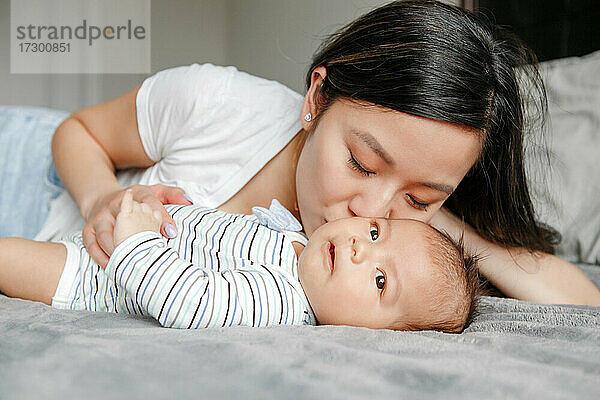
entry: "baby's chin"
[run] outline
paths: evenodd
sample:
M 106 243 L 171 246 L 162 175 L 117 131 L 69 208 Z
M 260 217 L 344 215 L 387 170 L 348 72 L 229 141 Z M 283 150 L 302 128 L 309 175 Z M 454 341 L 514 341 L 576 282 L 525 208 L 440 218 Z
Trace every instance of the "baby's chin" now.
M 307 273 L 307 269 L 303 267 L 305 266 L 303 261 L 305 253 L 304 251 L 299 255 L 298 262 L 298 277 L 302 288 L 312 308 L 312 304 L 309 297 L 309 291 L 307 291 L 308 287 L 311 283 L 307 281 L 310 279 L 310 273 Z

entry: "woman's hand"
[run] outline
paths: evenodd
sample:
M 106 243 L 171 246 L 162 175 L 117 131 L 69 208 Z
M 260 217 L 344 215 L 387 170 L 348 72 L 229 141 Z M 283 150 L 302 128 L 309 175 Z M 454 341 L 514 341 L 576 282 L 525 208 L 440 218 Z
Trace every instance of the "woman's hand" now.
M 444 231 L 455 239 L 460 238 L 464 231 L 467 226 L 463 224 L 461 220 L 445 208 L 445 207 L 441 207 L 438 211 L 434 213 L 429 223 L 432 226 L 439 230 Z
M 103 268 L 107 265 L 110 256 L 116 247 L 114 241 L 114 229 L 116 218 L 119 212 L 126 189 L 122 189 L 108 194 L 98 199 L 95 204 L 85 216 L 87 223 L 83 230 L 83 241 L 88 252 L 95 262 Z M 163 217 L 160 231 L 163 236 L 171 238 L 176 236 L 175 223 L 162 204 L 179 204 L 188 205 L 193 204 L 185 197 L 185 193 L 181 188 L 159 184 L 150 186 L 142 185 L 134 185 L 127 189 L 131 190 L 133 201 L 146 204 L 153 210 L 159 211 Z
M 576 304 L 600 306 L 600 291 L 585 275 L 581 270 L 574 265 L 553 255 L 537 252 L 531 252 L 523 248 L 506 248 L 488 241 L 483 238 L 469 225 L 463 222 L 443 207 L 433 217 L 430 221 L 431 225 L 440 230 L 444 230 L 455 239 L 463 238 L 466 249 L 481 256 L 479 263 L 479 270 L 482 275 L 505 295 L 516 299 L 545 304 Z

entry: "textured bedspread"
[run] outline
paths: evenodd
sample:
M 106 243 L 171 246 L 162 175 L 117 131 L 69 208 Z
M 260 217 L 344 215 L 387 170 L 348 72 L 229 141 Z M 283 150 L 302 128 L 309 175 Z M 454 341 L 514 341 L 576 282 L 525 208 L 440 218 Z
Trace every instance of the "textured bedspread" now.
M 162 328 L 153 320 L 123 315 L 55 310 L 42 304 L 0 297 L 0 399 L 59 399 L 83 397 L 87 399 L 136 398 L 322 398 L 326 399 L 381 398 L 492 398 L 597 399 L 600 395 L 600 307 L 540 305 L 508 299 L 485 298 L 480 307 L 480 314 L 464 333 L 457 335 L 434 332 L 399 332 L 350 327 L 318 326 L 282 326 L 266 328 L 239 327 L 193 331 Z M 599 285 L 600 267 L 581 265 L 582 269 Z

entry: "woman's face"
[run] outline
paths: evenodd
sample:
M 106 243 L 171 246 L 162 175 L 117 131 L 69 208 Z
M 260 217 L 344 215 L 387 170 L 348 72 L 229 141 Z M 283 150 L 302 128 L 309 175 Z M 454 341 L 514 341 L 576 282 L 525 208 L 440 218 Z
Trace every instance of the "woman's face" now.
M 305 231 L 309 236 L 325 222 L 352 216 L 414 219 L 427 222 L 450 195 L 477 159 L 481 148 L 481 141 L 477 134 L 459 125 L 422 118 L 379 107 L 369 107 L 346 100 L 337 100 L 321 117 L 315 128 L 303 120 L 305 130 L 314 129 L 307 137 L 299 158 L 296 175 L 296 186 L 299 211 Z

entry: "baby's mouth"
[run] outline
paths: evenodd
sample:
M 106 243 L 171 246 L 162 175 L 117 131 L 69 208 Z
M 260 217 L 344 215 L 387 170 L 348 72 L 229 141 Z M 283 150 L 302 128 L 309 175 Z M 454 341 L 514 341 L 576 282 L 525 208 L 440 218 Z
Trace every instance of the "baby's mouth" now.
M 331 259 L 330 266 L 331 271 L 332 273 L 334 269 L 335 257 L 335 245 L 334 247 L 333 243 L 329 242 L 329 247 L 330 261 Z

